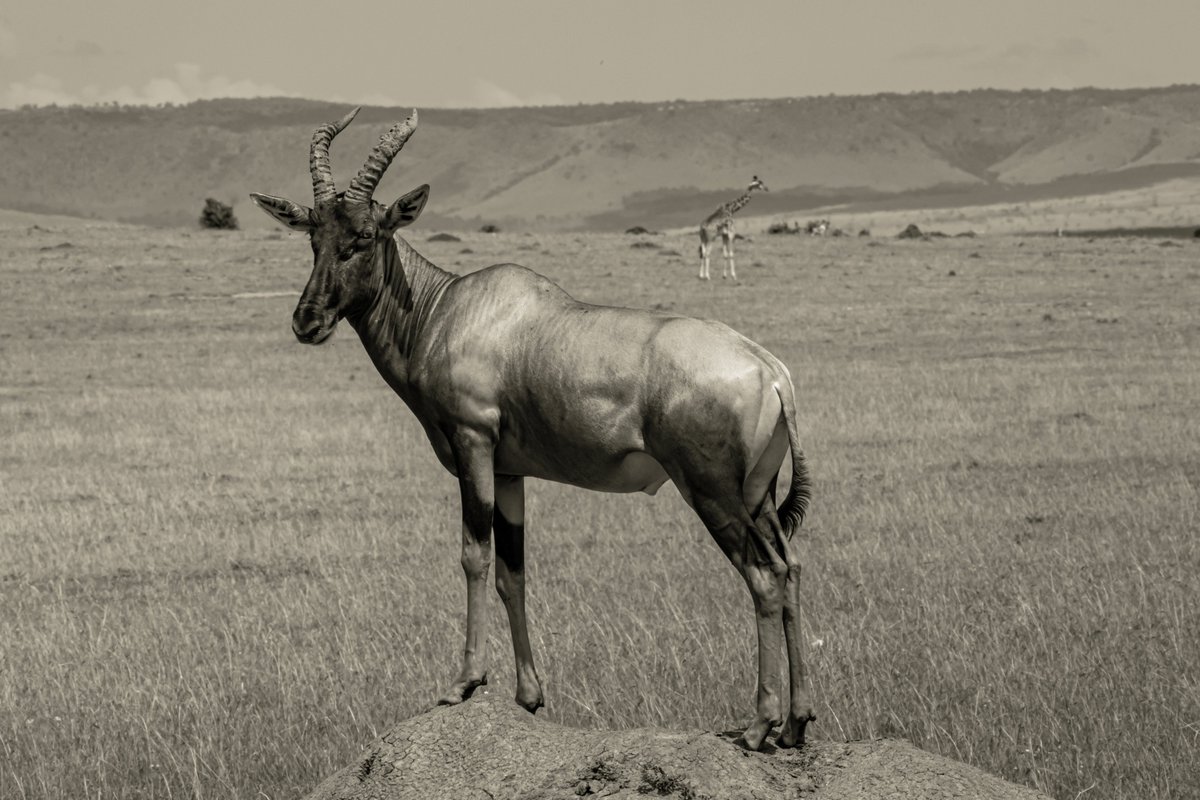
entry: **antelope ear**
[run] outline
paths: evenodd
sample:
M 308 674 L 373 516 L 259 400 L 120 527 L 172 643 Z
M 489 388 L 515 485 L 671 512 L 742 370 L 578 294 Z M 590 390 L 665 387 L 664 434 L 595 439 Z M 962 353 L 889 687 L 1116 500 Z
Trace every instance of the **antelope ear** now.
M 313 226 L 310 209 L 283 198 L 250 192 L 250 196 L 257 206 L 281 224 L 293 230 L 308 232 Z
M 409 225 L 415 221 L 422 211 L 428 199 L 430 187 L 428 184 L 424 184 L 395 201 L 385 212 L 381 227 L 390 232 Z

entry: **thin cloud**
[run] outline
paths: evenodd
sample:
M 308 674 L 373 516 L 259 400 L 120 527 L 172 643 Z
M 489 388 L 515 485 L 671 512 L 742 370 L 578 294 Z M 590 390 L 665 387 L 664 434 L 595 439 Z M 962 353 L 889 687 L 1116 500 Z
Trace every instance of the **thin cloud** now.
M 1015 42 L 999 48 L 964 44 L 924 43 L 904 50 L 891 57 L 893 62 L 952 66 L 975 73 L 983 83 L 998 85 L 1018 85 L 1030 88 L 1076 85 L 1080 68 L 1100 55 L 1099 50 L 1080 37 L 1061 37 L 1050 41 L 1031 41 Z
M 27 105 L 94 105 L 114 102 L 123 105 L 185 104 L 194 100 L 224 98 L 249 98 L 271 96 L 299 96 L 277 86 L 244 79 L 232 79 L 223 75 L 205 75 L 198 65 L 186 63 L 175 64 L 173 77 L 155 78 L 138 87 L 124 85 L 113 88 L 105 88 L 89 85 L 71 91 L 56 77 L 40 73 L 25 81 L 14 82 L 0 92 L 0 107 L 12 108 Z
M 88 59 L 101 57 L 107 54 L 106 50 L 98 44 L 89 40 L 77 40 L 72 46 L 63 49 L 59 51 L 61 54 L 75 58 L 82 59 Z
M 330 102 L 363 106 L 396 107 L 405 105 L 401 101 L 392 96 L 376 92 L 370 92 L 351 96 L 340 94 L 329 97 Z
M 35 75 L 27 81 L 15 82 L 9 85 L 0 98 L 0 107 L 14 108 L 26 105 L 40 106 L 51 105 L 68 105 L 80 102 L 77 96 L 66 91 L 59 79 L 40 73 Z
M 1022 42 L 1014 43 L 988 56 L 967 63 L 963 66 L 979 77 L 980 81 L 995 85 L 1019 86 L 1031 89 L 1068 88 L 1086 83 L 1087 67 L 1102 55 L 1093 45 L 1078 37 L 1062 37 L 1048 42 Z
M 562 105 L 564 101 L 558 95 L 547 93 L 536 93 L 525 96 L 521 96 L 487 80 L 480 79 L 476 82 L 471 100 L 463 105 L 470 107 L 508 107 Z
M 1090 59 L 1099 54 L 1093 45 L 1078 37 L 1063 37 L 1047 43 L 1021 42 L 1012 44 L 997 53 L 978 60 L 973 67 L 985 69 L 1001 69 L 1016 66 L 1027 66 L 1032 63 L 1043 66 L 1060 66 L 1066 63 L 1076 63 Z
M 9 27 L 4 20 L 0 20 L 0 59 L 6 59 L 15 57 L 17 48 L 17 38 L 15 34 Z
M 953 45 L 937 43 L 926 43 L 901 51 L 891 58 L 896 61 L 932 61 L 959 60 L 977 56 L 983 51 L 979 45 Z

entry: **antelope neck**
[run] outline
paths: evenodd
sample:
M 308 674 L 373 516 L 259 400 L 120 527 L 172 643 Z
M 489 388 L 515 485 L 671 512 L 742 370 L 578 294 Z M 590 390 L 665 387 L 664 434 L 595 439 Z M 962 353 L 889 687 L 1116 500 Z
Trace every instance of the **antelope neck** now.
M 376 250 L 374 276 L 374 294 L 361 314 L 346 317 L 358 333 L 373 360 L 380 364 L 379 356 L 399 356 L 407 361 L 420 334 L 426 326 L 446 288 L 457 276 L 441 269 L 430 262 L 397 235 L 384 240 Z

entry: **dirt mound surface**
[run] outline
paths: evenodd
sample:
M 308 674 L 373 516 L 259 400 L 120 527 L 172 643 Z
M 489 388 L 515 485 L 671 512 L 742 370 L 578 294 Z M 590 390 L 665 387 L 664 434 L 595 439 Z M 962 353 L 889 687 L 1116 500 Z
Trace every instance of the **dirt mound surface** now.
M 325 780 L 307 800 L 434 798 L 563 798 L 586 797 L 641 798 L 646 796 L 699 798 L 815 798 L 847 800 L 900 797 L 913 799 L 970 798 L 977 800 L 1032 800 L 1045 797 L 1030 789 L 1019 787 L 976 769 L 892 740 L 844 743 L 812 742 L 795 751 L 765 746 L 763 752 L 748 752 L 734 742 L 735 735 L 701 731 L 677 732 L 655 729 L 592 731 L 568 728 L 529 714 L 507 699 L 484 697 L 453 707 L 436 708 L 399 724 L 366 749 L 362 758 Z

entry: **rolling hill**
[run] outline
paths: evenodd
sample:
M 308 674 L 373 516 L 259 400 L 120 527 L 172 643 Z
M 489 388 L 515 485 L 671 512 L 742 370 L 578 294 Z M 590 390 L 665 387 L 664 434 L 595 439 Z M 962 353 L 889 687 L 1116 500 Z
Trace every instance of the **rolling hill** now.
M 1138 90 L 999 91 L 697 102 L 636 103 L 480 110 L 422 109 L 421 128 L 377 190 L 381 200 L 389 200 L 416 184 L 429 181 L 434 188 L 426 223 L 449 228 L 475 227 L 484 222 L 527 228 L 612 230 L 635 224 L 664 228 L 693 224 L 759 174 L 773 190 L 754 199 L 753 214 L 780 214 L 836 204 L 920 203 L 962 204 L 1126 189 L 1200 173 L 1200 86 Z M 311 197 L 306 151 L 313 126 L 343 114 L 345 107 L 306 99 L 204 101 L 177 107 L 36 108 L 0 112 L 0 137 L 6 161 L 0 180 L 0 208 L 164 225 L 194 225 L 206 196 L 233 203 L 243 225 L 257 227 L 270 222 L 252 210 L 246 193 L 259 190 L 305 202 Z M 368 107 L 333 145 L 334 175 L 343 188 L 381 132 L 408 110 Z

